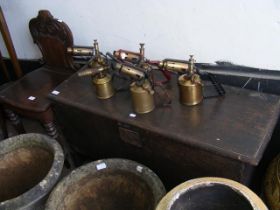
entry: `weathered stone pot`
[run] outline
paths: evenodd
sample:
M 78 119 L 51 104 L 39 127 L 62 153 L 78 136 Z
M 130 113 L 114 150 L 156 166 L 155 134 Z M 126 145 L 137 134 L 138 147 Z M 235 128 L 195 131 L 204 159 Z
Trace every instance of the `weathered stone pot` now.
M 265 199 L 269 208 L 272 210 L 279 210 L 280 208 L 280 154 L 275 158 L 273 159 L 266 172 L 266 174 L 264 182 L 264 191 Z
M 179 185 L 166 194 L 166 196 L 161 200 L 156 209 L 157 210 L 180 210 L 184 209 L 191 210 L 256 210 L 268 210 L 266 206 L 258 196 L 245 186 L 237 182 L 228 179 L 220 178 L 208 177 L 204 177 L 206 178 L 201 178 L 190 180 Z
M 46 207 L 47 210 L 76 210 L 80 209 L 87 210 L 153 210 L 159 201 L 165 194 L 165 189 L 162 183 L 155 173 L 145 166 L 130 160 L 120 159 L 105 159 L 103 160 L 95 161 L 80 167 L 73 171 L 59 183 L 51 194 L 47 202 Z
M 50 138 L 47 136 L 39 134 L 24 134 L 9 138 L 0 142 L 0 210 L 34 210 L 41 209 L 45 201 L 48 194 L 56 183 L 57 182 L 63 168 L 64 158 L 63 152 L 59 144 L 55 140 Z

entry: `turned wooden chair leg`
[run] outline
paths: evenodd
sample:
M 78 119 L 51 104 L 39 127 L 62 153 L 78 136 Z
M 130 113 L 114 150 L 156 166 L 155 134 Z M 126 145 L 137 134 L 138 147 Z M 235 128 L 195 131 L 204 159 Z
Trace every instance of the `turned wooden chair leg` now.
M 52 122 L 47 122 L 49 123 L 42 122 L 42 124 L 47 134 L 51 137 L 58 140 L 59 134 L 54 123 Z M 63 147 L 62 143 L 63 142 L 58 142 L 62 145 Z
M 8 137 L 8 132 L 7 128 L 6 119 L 4 112 L 4 110 L 1 106 L 0 108 L 0 112 L 2 113 L 0 113 L 2 120 L 1 125 L 2 135 L 3 139 L 9 138 Z
M 4 109 L 5 114 L 6 114 L 8 119 L 9 119 L 16 130 L 19 134 L 27 133 L 26 132 L 25 130 L 22 122 L 18 115 L 11 110 L 9 109 Z
M 55 122 L 41 122 L 43 126 L 44 127 L 47 134 L 51 137 L 57 140 L 60 144 L 61 145 L 65 155 L 65 164 L 67 168 L 74 169 L 75 167 L 75 165 L 71 154 L 71 150 L 68 144 L 65 140 L 62 135 L 60 135 L 54 123 Z

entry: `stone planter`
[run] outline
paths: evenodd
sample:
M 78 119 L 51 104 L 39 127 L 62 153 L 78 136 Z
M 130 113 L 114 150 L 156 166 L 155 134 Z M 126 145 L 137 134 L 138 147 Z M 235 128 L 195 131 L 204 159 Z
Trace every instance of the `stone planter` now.
M 266 206 L 258 196 L 245 186 L 237 182 L 228 179 L 220 178 L 208 177 L 204 177 L 206 178 L 201 178 L 190 180 L 179 185 L 166 194 L 166 196 L 161 200 L 156 209 L 157 210 L 180 210 L 184 209 L 193 210 L 258 210 L 268 210 Z
M 64 163 L 64 156 L 61 148 L 57 141 L 47 136 L 39 134 L 24 134 L 9 138 L 0 142 L 0 187 L 1 185 L 0 194 L 0 210 L 31 210 L 41 209 L 45 201 L 48 194 L 59 179 Z
M 280 153 L 278 156 L 274 158 L 272 162 L 270 164 L 266 172 L 266 174 L 264 182 L 264 193 L 267 204 L 271 210 L 279 210 L 280 208 Z
M 159 201 L 165 194 L 165 189 L 162 183 L 155 173 L 145 166 L 130 160 L 120 159 L 104 159 L 87 164 L 78 168 L 72 172 L 59 183 L 51 194 L 47 202 L 46 207 L 47 210 L 75 210 L 79 209 L 88 210 L 153 210 Z

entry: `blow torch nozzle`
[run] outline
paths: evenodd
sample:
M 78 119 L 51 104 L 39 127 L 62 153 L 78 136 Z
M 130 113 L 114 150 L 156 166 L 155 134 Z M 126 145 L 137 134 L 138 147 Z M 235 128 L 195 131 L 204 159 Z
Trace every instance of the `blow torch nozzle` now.
M 91 47 L 83 47 L 76 46 L 72 47 L 68 47 L 67 49 L 67 53 L 74 56 L 92 56 L 93 54 L 93 48 Z
M 96 68 L 89 68 L 84 70 L 80 72 L 78 72 L 78 76 L 80 77 L 87 76 L 93 76 L 98 73 L 100 73 L 105 70 L 106 70 L 106 67 L 100 67 Z
M 138 80 L 144 79 L 145 78 L 145 74 L 140 68 L 130 65 L 126 64 L 122 64 L 117 62 L 114 65 L 114 69 L 115 69 L 122 73 L 127 75 L 132 78 Z

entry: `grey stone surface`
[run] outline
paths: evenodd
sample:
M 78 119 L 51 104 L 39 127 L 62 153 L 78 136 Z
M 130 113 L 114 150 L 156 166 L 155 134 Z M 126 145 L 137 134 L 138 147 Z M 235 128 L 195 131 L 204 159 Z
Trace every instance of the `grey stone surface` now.
M 0 210 L 31 210 L 42 209 L 42 204 L 44 203 L 47 196 L 59 179 L 61 173 L 63 168 L 64 160 L 64 155 L 61 147 L 56 140 L 44 135 L 35 133 L 29 133 L 16 136 L 9 138 L 0 142 L 0 156 L 7 153 L 12 151 L 23 147 L 36 146 L 43 148 L 53 153 L 54 157 L 52 165 L 48 173 L 42 181 L 32 188 L 26 192 L 19 196 L 9 200 L 0 203 Z

